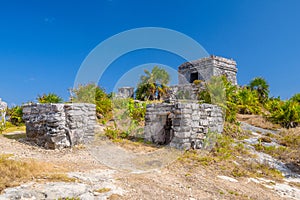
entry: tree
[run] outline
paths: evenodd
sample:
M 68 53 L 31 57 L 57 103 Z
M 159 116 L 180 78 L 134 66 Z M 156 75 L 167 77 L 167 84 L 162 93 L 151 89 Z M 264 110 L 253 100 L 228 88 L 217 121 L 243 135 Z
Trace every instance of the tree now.
M 166 95 L 168 89 L 167 85 L 170 81 L 170 77 L 167 71 L 164 69 L 157 66 L 154 66 L 151 72 L 145 69 L 144 71 L 146 75 L 142 75 L 140 78 L 140 81 L 137 88 L 136 94 L 136 98 L 140 100 L 150 100 L 159 99 L 165 95 Z
M 40 95 L 38 96 L 37 99 L 39 103 L 62 103 L 63 101 L 63 99 L 59 96 L 53 93 L 48 93 L 50 94 L 46 94 Z
M 96 105 L 96 109 L 98 119 L 104 118 L 109 119 L 112 115 L 112 104 L 111 100 L 104 90 L 95 84 L 93 83 L 89 83 L 91 84 L 84 85 L 80 85 L 76 88 L 70 90 L 71 94 L 70 101 L 76 103 L 91 103 Z
M 250 82 L 249 86 L 251 90 L 256 90 L 258 94 L 259 100 L 261 103 L 265 103 L 268 98 L 269 94 L 269 86 L 267 82 L 264 78 L 260 77 L 256 77 Z

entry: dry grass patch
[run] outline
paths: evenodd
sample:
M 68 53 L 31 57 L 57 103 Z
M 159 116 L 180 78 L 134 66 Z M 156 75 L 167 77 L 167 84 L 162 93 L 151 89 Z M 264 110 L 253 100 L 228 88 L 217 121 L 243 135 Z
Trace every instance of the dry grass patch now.
M 230 137 L 235 139 L 242 140 L 250 137 L 251 135 L 252 137 L 251 131 L 243 130 L 239 125 L 235 123 L 231 123 L 225 122 L 224 124 L 223 135 L 226 135 Z
M 16 132 L 24 132 L 25 134 L 26 130 L 26 126 L 11 126 L 6 128 L 5 128 L 3 132 L 2 131 L 3 134 L 7 133 Z
M 111 191 L 111 188 L 101 188 L 97 190 L 94 191 L 100 193 L 105 193 Z
M 293 187 L 298 187 L 300 190 L 300 182 L 289 182 L 289 185 Z
M 179 159 L 179 161 L 188 168 L 191 168 L 199 166 L 205 166 L 221 175 L 226 175 L 236 177 L 263 177 L 270 178 L 276 180 L 280 180 L 283 178 L 282 174 L 278 170 L 271 168 L 266 164 L 266 165 L 255 162 L 255 159 L 250 159 L 256 156 L 252 154 L 244 147 L 244 144 L 234 142 L 234 134 L 224 134 L 219 136 L 214 147 L 209 151 L 188 151 L 183 154 Z
M 274 124 L 269 121 L 264 117 L 260 115 L 253 115 L 237 114 L 237 120 L 243 122 L 247 123 L 251 125 L 265 129 L 273 130 L 277 130 L 277 129 L 281 128 L 280 125 L 276 124 Z
M 64 170 L 60 169 L 57 169 L 51 164 L 43 162 L 38 162 L 31 159 L 27 161 L 14 160 L 12 155 L 5 155 L 1 154 L 0 157 L 0 172 L 1 176 L 0 183 L 0 192 L 4 190 L 5 188 L 10 187 L 16 186 L 27 181 L 34 180 L 38 180 L 43 181 L 41 180 L 54 181 L 75 181 L 75 179 L 68 178 L 67 175 L 58 173 Z
M 253 145 L 257 151 L 260 151 L 268 154 L 275 158 L 280 160 L 284 162 L 289 166 L 290 166 L 291 170 L 299 173 L 300 171 L 300 127 L 296 128 L 290 129 L 281 129 L 281 131 L 277 134 L 273 134 L 269 136 L 273 137 L 281 146 L 265 146 L 260 143 L 255 145 Z M 264 142 L 267 137 L 264 137 L 259 141 Z M 269 141 L 270 137 L 268 140 Z

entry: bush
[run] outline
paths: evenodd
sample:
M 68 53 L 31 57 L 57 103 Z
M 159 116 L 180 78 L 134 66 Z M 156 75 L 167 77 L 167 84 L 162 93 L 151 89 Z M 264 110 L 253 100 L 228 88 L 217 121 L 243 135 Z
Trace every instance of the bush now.
M 50 93 L 48 94 L 39 95 L 37 98 L 37 99 L 39 103 L 63 103 L 63 99 L 59 96 L 53 93 Z
M 269 118 L 273 123 L 279 124 L 284 127 L 287 128 L 292 128 L 297 127 L 300 121 L 300 104 L 294 101 L 289 100 L 284 102 L 278 103 L 277 107 L 275 107 L 271 110 L 269 111 L 271 112 Z
M 132 99 L 130 99 L 128 103 L 128 107 L 129 115 L 130 116 L 132 120 L 134 120 L 138 122 L 144 121 L 145 116 L 146 112 L 146 103 L 144 102 L 136 102 Z
M 23 111 L 21 106 L 13 106 L 15 107 L 8 108 L 7 113 L 8 117 L 9 115 L 9 120 L 12 124 L 16 126 L 20 126 L 24 124 L 24 122 L 22 118 L 23 114 Z
M 212 103 L 218 105 L 223 108 L 224 112 L 226 113 L 225 120 L 229 122 L 235 122 L 236 120 L 236 115 L 238 111 L 236 98 L 237 100 L 237 92 L 238 88 L 230 83 L 225 76 L 222 76 L 218 77 L 212 77 L 211 81 L 210 82 L 205 84 L 206 88 L 205 90 L 199 92 L 198 97 L 200 101 L 200 103 Z
M 292 96 L 290 100 L 294 102 L 300 103 L 300 93 L 295 94 L 293 97 Z
M 101 88 L 95 84 L 88 84 L 86 85 L 79 85 L 78 88 L 72 89 L 71 90 L 71 95 L 70 100 L 75 103 L 91 103 L 96 105 L 96 107 L 97 117 L 100 119 L 104 118 L 109 120 L 112 116 L 112 104 L 111 100 L 105 92 L 104 89 Z
M 105 135 L 110 139 L 115 140 L 121 138 L 123 139 L 128 137 L 129 135 L 129 133 L 127 132 L 125 132 L 116 128 L 117 127 L 111 128 L 112 127 L 107 127 L 105 130 Z
M 254 91 L 247 88 L 240 88 L 237 93 L 237 99 L 236 97 L 237 102 L 236 103 L 238 108 L 238 112 L 241 114 L 258 114 L 261 112 L 261 108 L 258 95 L 256 91 L 254 89 Z

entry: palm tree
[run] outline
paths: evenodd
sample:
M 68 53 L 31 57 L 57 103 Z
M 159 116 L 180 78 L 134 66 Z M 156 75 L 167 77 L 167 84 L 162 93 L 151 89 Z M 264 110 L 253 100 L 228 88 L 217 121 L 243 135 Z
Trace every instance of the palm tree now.
M 164 69 L 157 66 L 154 66 L 151 72 L 145 69 L 144 71 L 146 75 L 143 75 L 140 77 L 140 81 L 137 88 L 136 95 L 137 99 L 144 100 L 150 100 L 159 99 L 165 95 L 168 88 L 167 85 L 170 81 L 170 77 L 167 71 Z
M 259 100 L 262 104 L 263 103 L 268 99 L 269 93 L 269 85 L 265 79 L 261 77 L 256 77 L 250 82 L 249 86 L 251 90 L 256 90 L 258 94 Z

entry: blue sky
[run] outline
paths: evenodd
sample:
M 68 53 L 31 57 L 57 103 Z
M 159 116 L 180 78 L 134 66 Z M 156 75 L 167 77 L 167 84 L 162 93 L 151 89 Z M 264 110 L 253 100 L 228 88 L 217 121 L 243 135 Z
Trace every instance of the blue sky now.
M 238 82 L 242 85 L 247 84 L 253 77 L 262 76 L 266 78 L 270 85 L 271 95 L 280 96 L 285 99 L 300 91 L 300 61 L 300 1 L 296 0 L 229 0 L 225 1 L 209 0 L 204 1 L 198 0 L 143 0 L 123 0 L 67 1 L 45 0 L 10 1 L 0 0 L 0 97 L 12 105 L 35 100 L 38 94 L 53 92 L 67 100 L 69 95 L 68 88 L 72 87 L 78 70 L 86 57 L 99 43 L 112 36 L 126 30 L 143 27 L 161 27 L 175 30 L 185 34 L 194 39 L 204 47 L 208 53 L 235 59 L 238 65 Z M 122 56 L 110 65 L 101 78 L 99 84 L 110 92 L 121 77 L 131 68 L 147 63 L 162 63 L 176 69 L 184 60 L 180 57 L 168 52 L 152 49 L 145 49 L 132 52 Z

